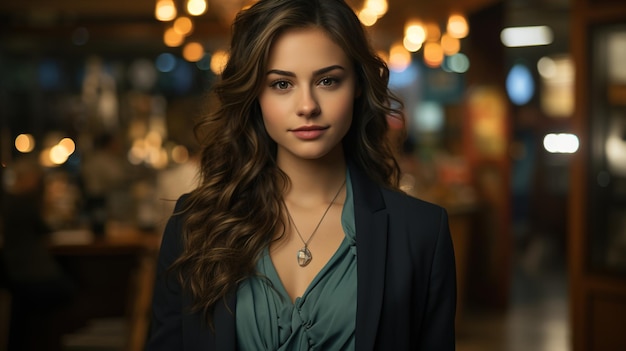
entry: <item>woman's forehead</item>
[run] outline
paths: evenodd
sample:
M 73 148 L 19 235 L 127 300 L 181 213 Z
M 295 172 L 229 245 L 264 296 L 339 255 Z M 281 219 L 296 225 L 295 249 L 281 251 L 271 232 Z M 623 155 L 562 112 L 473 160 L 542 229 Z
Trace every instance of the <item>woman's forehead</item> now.
M 351 66 L 351 61 L 341 46 L 334 42 L 328 34 L 323 29 L 316 27 L 307 27 L 303 28 L 292 28 L 285 31 L 278 36 L 273 43 L 269 52 L 268 65 L 268 70 L 274 69 L 289 70 L 308 66 L 312 67 L 317 66 L 323 67 L 331 65 Z

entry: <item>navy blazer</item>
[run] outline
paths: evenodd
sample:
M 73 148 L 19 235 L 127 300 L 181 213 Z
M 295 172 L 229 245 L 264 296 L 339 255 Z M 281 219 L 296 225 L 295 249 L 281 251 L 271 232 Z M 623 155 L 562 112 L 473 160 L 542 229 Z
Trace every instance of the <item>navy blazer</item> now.
M 443 208 L 379 186 L 355 167 L 351 167 L 350 172 L 354 196 L 357 256 L 357 305 L 355 338 L 356 350 L 455 350 L 456 277 L 453 247 L 449 230 L 447 213 Z M 200 313 L 187 313 L 191 298 L 182 292 L 180 284 L 170 276 L 164 276 L 164 272 L 182 252 L 181 227 L 181 216 L 174 215 L 169 221 L 164 234 L 158 260 L 157 275 L 153 298 L 153 315 L 150 335 L 146 347 L 147 351 L 168 350 L 200 351 L 215 350 L 237 350 L 234 312 L 236 308 L 236 292 L 232 292 L 224 302 L 216 305 L 214 315 L 215 332 L 209 329 Z M 177 209 L 181 209 L 182 197 L 177 204 Z

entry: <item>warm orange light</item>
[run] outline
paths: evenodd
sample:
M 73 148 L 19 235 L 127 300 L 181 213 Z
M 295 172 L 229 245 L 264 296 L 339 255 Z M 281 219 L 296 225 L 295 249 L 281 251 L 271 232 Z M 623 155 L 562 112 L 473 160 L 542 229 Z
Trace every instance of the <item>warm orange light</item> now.
M 211 58 L 210 65 L 211 70 L 214 74 L 219 75 L 221 74 L 227 63 L 229 58 L 229 54 L 225 51 L 221 50 L 216 50 L 213 54 Z
M 422 47 L 422 43 L 416 43 L 412 41 L 407 37 L 405 36 L 403 40 L 403 45 L 406 50 L 410 52 L 416 52 Z
M 440 66 L 443 61 L 444 55 L 443 49 L 438 42 L 427 42 L 424 46 L 424 62 L 427 66 L 435 68 Z
M 372 12 L 376 14 L 377 18 L 380 18 L 385 15 L 388 10 L 388 4 L 387 0 L 366 0 L 364 6 L 364 8 L 371 10 Z
M 426 39 L 426 41 L 439 41 L 441 36 L 441 31 L 438 25 L 434 23 L 429 23 L 425 25 Z
M 175 163 L 182 164 L 188 161 L 189 159 L 189 152 L 187 148 L 185 146 L 181 145 L 176 145 L 171 151 L 171 158 Z
M 170 47 L 177 47 L 181 45 L 184 41 L 184 36 L 181 35 L 177 33 L 174 29 L 175 28 L 167 28 L 164 34 L 164 39 L 163 39 L 165 44 Z
M 459 14 L 453 14 L 448 18 L 447 28 L 447 32 L 453 37 L 459 39 L 463 38 L 467 36 L 469 32 L 469 26 L 464 16 Z
M 155 169 L 163 169 L 167 166 L 169 159 L 167 152 L 164 148 L 154 148 L 149 151 L 146 163 L 153 167 Z
M 424 27 L 421 22 L 415 21 L 410 21 L 405 26 L 405 40 L 406 40 L 413 44 L 421 46 L 426 39 L 426 31 Z
M 391 47 L 389 57 L 389 65 L 390 69 L 397 72 L 401 72 L 405 70 L 409 66 L 411 62 L 411 56 L 409 52 L 404 48 L 403 44 L 397 43 Z
M 195 62 L 200 61 L 203 57 L 205 52 L 203 47 L 200 43 L 196 42 L 188 42 L 183 48 L 183 56 L 187 61 L 191 62 Z
M 190 34 L 193 30 L 193 23 L 190 18 L 186 17 L 182 16 L 184 17 L 179 17 L 174 21 L 173 28 L 178 34 L 182 36 L 186 36 Z
M 35 146 L 35 141 L 34 137 L 30 134 L 21 134 L 16 137 L 14 144 L 15 144 L 16 151 L 17 150 L 22 153 L 28 153 L 34 150 Z
M 47 167 L 54 167 L 58 165 L 53 162 L 51 156 L 51 148 L 47 148 L 43 150 L 42 150 L 39 155 L 39 162 L 42 166 Z
M 176 17 L 177 13 L 176 7 L 173 0 L 157 0 L 155 8 L 155 16 L 158 20 L 163 21 L 171 21 Z
M 201 15 L 206 12 L 208 6 L 206 0 L 188 0 L 187 3 L 186 8 L 188 13 L 193 16 L 197 16 Z
M 67 150 L 68 154 L 71 155 L 75 150 L 75 142 L 70 138 L 63 138 L 58 144 L 60 145 Z
M 70 154 L 69 151 L 62 145 L 58 144 L 49 149 L 51 150 L 49 152 L 49 157 L 52 163 L 56 165 L 60 165 L 66 162 Z
M 445 55 L 451 56 L 459 52 L 460 50 L 460 40 L 451 36 L 447 33 L 446 33 L 442 35 L 441 40 L 441 46 Z
M 377 22 L 378 18 L 377 14 L 372 10 L 368 8 L 365 8 L 358 13 L 358 17 L 362 24 L 366 26 L 371 26 L 375 24 Z

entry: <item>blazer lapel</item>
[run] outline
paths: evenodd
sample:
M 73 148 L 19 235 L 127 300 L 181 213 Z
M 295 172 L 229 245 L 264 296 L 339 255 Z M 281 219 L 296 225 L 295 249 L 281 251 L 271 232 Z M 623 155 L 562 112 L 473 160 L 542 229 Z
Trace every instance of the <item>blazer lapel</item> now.
M 355 209 L 356 238 L 357 254 L 357 308 L 355 340 L 357 350 L 373 350 L 377 332 L 382 305 L 384 286 L 386 254 L 387 248 L 387 228 L 388 216 L 379 186 L 370 179 L 356 167 L 350 167 Z

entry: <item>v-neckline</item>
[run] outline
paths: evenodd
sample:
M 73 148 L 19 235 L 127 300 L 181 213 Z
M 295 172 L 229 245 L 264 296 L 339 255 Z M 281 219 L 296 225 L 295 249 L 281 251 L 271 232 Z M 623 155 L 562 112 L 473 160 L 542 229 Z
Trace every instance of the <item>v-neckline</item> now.
M 344 230 L 344 237 L 331 257 L 314 277 L 306 288 L 301 296 L 298 296 L 292 301 L 290 296 L 286 289 L 278 272 L 276 269 L 269 253 L 269 249 L 267 247 L 264 253 L 263 264 L 265 267 L 265 273 L 272 283 L 272 285 L 278 289 L 280 294 L 287 299 L 292 306 L 296 306 L 302 299 L 308 295 L 310 291 L 319 281 L 330 268 L 337 260 L 339 254 L 347 243 L 348 239 Z

